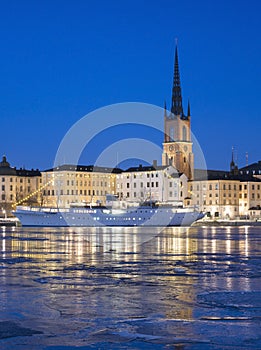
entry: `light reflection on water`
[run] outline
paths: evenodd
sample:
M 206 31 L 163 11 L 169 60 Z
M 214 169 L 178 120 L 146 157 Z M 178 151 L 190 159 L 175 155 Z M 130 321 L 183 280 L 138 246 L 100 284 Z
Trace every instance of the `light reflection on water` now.
M 167 228 L 163 231 L 149 228 L 50 228 L 46 229 L 30 228 L 4 228 L 0 233 L 0 281 L 1 285 L 0 316 L 2 320 L 23 320 L 23 325 L 57 337 L 57 342 L 61 344 L 61 335 L 67 334 L 67 342 L 82 345 L 82 339 L 75 340 L 77 332 L 85 332 L 85 338 L 91 339 L 89 332 L 97 332 L 101 329 L 127 327 L 124 320 L 144 319 L 147 323 L 151 318 L 163 322 L 174 320 L 193 321 L 212 316 L 218 317 L 231 316 L 231 310 L 225 306 L 240 303 L 239 293 L 247 293 L 254 304 L 256 300 L 251 293 L 258 290 L 260 271 L 260 227 L 192 227 L 190 228 Z M 164 324 L 164 336 L 174 331 L 173 324 Z M 248 312 L 256 313 L 245 309 L 235 314 L 250 318 Z M 43 344 L 57 344 L 50 341 L 42 337 Z M 218 299 L 223 299 L 224 307 L 219 306 Z M 195 329 L 189 331 L 195 336 Z M 180 333 L 185 330 L 181 326 Z

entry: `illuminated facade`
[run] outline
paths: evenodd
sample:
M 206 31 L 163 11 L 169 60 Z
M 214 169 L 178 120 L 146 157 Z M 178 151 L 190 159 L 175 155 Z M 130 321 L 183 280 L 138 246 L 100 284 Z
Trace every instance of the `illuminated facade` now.
M 249 217 L 250 214 L 249 209 L 253 207 L 257 207 L 261 205 L 261 179 L 250 176 L 241 175 L 240 172 L 234 174 L 230 172 L 218 171 L 208 171 L 206 172 L 197 170 L 195 173 L 195 180 L 189 182 L 188 189 L 189 199 L 187 204 L 198 206 L 202 211 L 208 213 L 209 218 L 234 219 L 241 217 Z
M 5 156 L 4 155 L 0 164 L 0 205 L 3 210 L 11 210 L 12 204 L 19 204 L 21 201 L 25 204 L 31 205 L 39 203 L 39 194 L 37 190 L 41 185 L 41 174 L 39 170 L 28 170 L 20 168 L 11 167 Z
M 130 168 L 120 174 L 117 174 L 117 195 L 122 199 L 134 202 L 139 202 L 147 200 L 154 200 L 162 202 L 170 202 L 183 201 L 186 196 L 187 190 L 187 178 L 185 174 L 179 174 L 175 168 L 170 165 L 168 166 L 157 166 L 155 162 L 153 166 L 142 166 Z
M 258 216 L 258 213 L 259 215 L 261 204 L 261 179 L 252 177 L 252 180 L 241 182 L 239 186 L 239 211 L 240 215 L 245 216 L 243 215 Z M 258 211 L 259 208 L 259 213 Z
M 98 203 L 105 204 L 106 194 L 115 194 L 116 186 L 116 173 L 120 171 L 119 169 L 115 169 L 103 167 L 99 167 L 79 165 L 78 166 L 72 165 L 64 165 L 54 169 L 50 169 L 42 172 L 42 180 L 44 188 L 42 192 L 42 206 L 68 207 L 70 203 L 77 202 Z
M 232 219 L 239 216 L 239 186 L 240 182 L 236 180 L 224 179 L 220 179 L 216 178 L 216 179 L 201 180 L 197 179 L 189 183 L 189 192 L 191 200 L 190 199 L 189 204 L 197 206 L 202 211 L 207 213 L 209 217 L 216 218 L 228 219 Z

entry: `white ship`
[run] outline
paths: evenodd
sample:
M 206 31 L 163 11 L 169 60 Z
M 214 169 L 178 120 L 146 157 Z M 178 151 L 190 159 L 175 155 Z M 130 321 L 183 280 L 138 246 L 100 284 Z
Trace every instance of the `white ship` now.
M 190 226 L 196 221 L 204 217 L 204 214 L 193 208 L 184 208 L 179 205 L 175 206 L 168 204 L 159 204 L 155 202 L 149 201 L 136 206 L 131 206 L 125 208 L 113 205 L 109 206 L 78 204 L 73 204 L 68 208 L 27 207 L 23 206 L 18 206 L 14 214 L 20 221 L 23 226 L 58 227 L 93 227 L 116 226 L 157 226 L 161 227 L 170 226 Z

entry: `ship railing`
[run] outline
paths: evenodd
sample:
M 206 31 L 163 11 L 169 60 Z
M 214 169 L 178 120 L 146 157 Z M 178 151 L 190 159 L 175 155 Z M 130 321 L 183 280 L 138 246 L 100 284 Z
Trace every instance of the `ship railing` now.
M 26 211 L 41 212 L 53 213 L 62 212 L 68 212 L 69 210 L 69 208 L 62 208 L 44 207 L 39 207 L 21 206 L 17 206 L 17 209 L 15 210 L 22 210 Z

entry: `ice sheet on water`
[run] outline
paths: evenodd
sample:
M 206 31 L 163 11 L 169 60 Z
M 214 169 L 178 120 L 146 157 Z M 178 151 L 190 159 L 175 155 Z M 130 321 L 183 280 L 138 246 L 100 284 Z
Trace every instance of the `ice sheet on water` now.
M 0 263 L 11 264 L 9 265 L 15 264 L 26 263 L 30 263 L 34 261 L 34 260 L 30 258 L 20 257 L 16 257 L 14 258 L 6 258 L 0 259 Z
M 224 308 L 229 308 L 246 309 L 257 308 L 255 309 L 261 308 L 261 291 L 235 291 L 231 292 L 225 291 L 221 291 L 219 292 L 205 293 L 198 295 L 198 302 L 201 304 L 207 304 L 212 306 Z
M 5 268 L 0 270 L 1 285 L 0 314 L 2 320 L 14 320 L 21 328 L 36 329 L 44 333 L 22 338 L 24 346 L 20 348 L 21 340 L 17 337 L 2 339 L 2 344 L 6 345 L 5 350 L 79 349 L 162 349 L 178 347 L 189 349 L 211 349 L 231 348 L 261 348 L 260 331 L 260 295 L 258 291 L 260 287 L 260 252 L 258 242 L 255 237 L 260 239 L 260 231 L 246 234 L 238 229 L 231 229 L 229 240 L 225 230 L 212 231 L 194 228 L 186 234 L 170 231 L 132 250 L 132 245 L 124 245 L 115 241 L 119 237 L 114 237 L 112 246 L 108 234 L 98 237 L 90 233 L 79 234 L 66 230 L 57 230 L 21 231 L 12 235 L 13 243 L 0 241 L 0 246 L 5 249 L 5 259 L 0 261 Z M 128 231 L 119 233 L 127 243 L 127 238 L 133 238 L 133 234 Z M 33 237 L 48 238 L 45 242 L 29 242 Z M 101 244 L 101 238 L 107 239 L 108 244 Z M 24 258 L 33 259 L 25 262 Z M 11 264 L 6 263 L 8 258 Z
M 37 278 L 32 281 L 34 281 L 41 284 L 45 284 L 48 283 L 48 279 L 46 278 Z
M 12 321 L 3 321 L 1 322 L 0 323 L 0 339 L 22 336 L 31 336 L 35 334 L 42 334 L 42 332 L 28 328 L 21 327 L 21 326 L 16 323 Z

